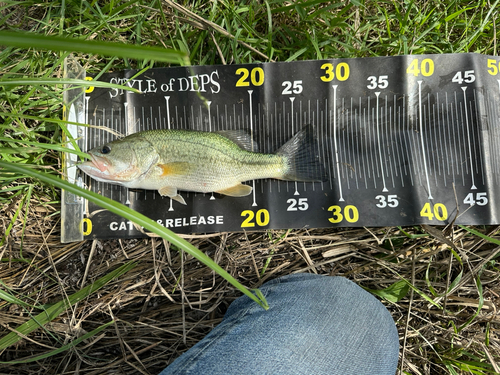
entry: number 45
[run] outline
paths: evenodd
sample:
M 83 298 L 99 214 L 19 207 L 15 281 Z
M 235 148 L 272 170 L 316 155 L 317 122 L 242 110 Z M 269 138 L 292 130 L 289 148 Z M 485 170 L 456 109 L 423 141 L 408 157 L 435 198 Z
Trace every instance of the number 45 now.
M 458 71 L 452 79 L 452 82 L 459 83 L 457 84 L 462 84 L 463 82 L 467 83 L 471 83 L 475 81 L 475 77 L 474 70 L 469 70 L 464 72 Z
M 474 193 L 470 193 L 466 196 L 464 200 L 464 204 L 474 205 L 476 204 L 480 206 L 484 206 L 488 204 L 487 192 L 479 192 L 481 193 L 476 193 L 476 195 L 474 198 Z

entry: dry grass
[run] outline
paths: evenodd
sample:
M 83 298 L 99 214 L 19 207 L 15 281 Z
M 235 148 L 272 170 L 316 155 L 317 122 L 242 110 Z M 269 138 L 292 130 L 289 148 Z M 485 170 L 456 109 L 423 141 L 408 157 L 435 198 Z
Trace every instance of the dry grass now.
M 19 364 L 0 363 L 0 374 L 156 374 L 219 323 L 230 303 L 241 294 L 193 258 L 184 255 L 159 239 L 60 243 L 58 195 L 48 187 L 22 180 L 1 186 L 20 189 L 0 192 L 0 239 L 13 221 L 13 227 L 0 250 L 0 290 L 26 302 L 22 304 L 0 299 L 0 339 L 41 312 L 40 308 L 59 301 L 130 261 L 136 267 L 68 309 L 50 323 L 21 338 L 16 344 L 0 351 L 0 362 L 22 360 Z M 500 290 L 498 262 L 500 247 L 491 241 L 500 240 L 497 227 L 474 228 L 490 237 L 488 241 L 462 227 L 414 227 L 408 228 L 325 229 L 226 233 L 192 236 L 188 239 L 249 288 L 259 287 L 264 281 L 295 272 L 341 275 L 394 301 L 383 300 L 397 324 L 401 342 L 400 367 L 405 374 L 500 374 L 499 308 Z M 19 8 L 17 3 L 1 2 L 1 28 L 21 28 L 49 35 L 60 34 L 151 45 L 185 48 L 195 64 L 252 62 L 263 58 L 242 45 L 242 41 L 272 59 L 282 61 L 302 50 L 301 59 L 469 51 L 496 54 L 496 12 L 489 14 L 490 2 L 478 4 L 455 0 L 445 3 L 438 1 L 363 1 L 290 7 L 288 1 L 267 1 L 275 12 L 268 14 L 261 2 L 191 2 L 183 5 L 206 21 L 204 25 L 160 2 L 130 2 L 122 12 L 112 13 L 104 2 L 63 2 L 47 2 Z M 4 117 L 20 129 L 32 129 L 32 140 L 40 139 L 43 128 L 43 142 L 56 141 L 53 130 L 42 119 L 61 116 L 60 91 L 22 89 L 0 91 L 0 110 L 39 116 L 38 122 Z M 56 53 L 12 49 L 7 56 L 0 53 L 2 74 L 60 77 Z M 122 61 L 79 55 L 91 74 L 114 68 L 147 66 L 148 62 Z M 108 322 L 115 322 L 96 335 L 54 356 L 29 363 L 28 359 L 66 345 Z M 29 162 L 56 171 L 61 167 L 56 151 L 40 155 L 29 154 Z M 241 31 L 238 44 L 211 25 L 223 26 L 232 37 Z M 398 299 L 391 285 L 406 288 L 413 286 Z M 21 207 L 26 191 L 34 192 L 26 205 Z M 31 62 L 15 71 L 20 61 Z M 13 147 L 4 142 L 0 147 Z
M 116 322 L 98 335 L 59 355 L 31 363 L 2 366 L 1 373 L 18 374 L 55 373 L 60 374 L 157 373 L 219 323 L 228 306 L 239 294 L 228 284 L 194 259 L 183 255 L 158 239 L 83 242 L 71 244 L 60 244 L 58 215 L 46 217 L 53 207 L 31 201 L 22 238 L 24 217 L 19 217 L 6 244 L 0 250 L 2 261 L 0 276 L 5 288 L 33 304 L 49 304 L 75 292 L 122 264 L 132 261 L 137 264 L 134 269 L 70 309 L 56 320 L 3 351 L 0 356 L 2 361 L 10 361 L 44 353 L 69 342 L 111 320 Z M 419 292 L 409 293 L 397 303 L 385 302 L 399 329 L 404 371 L 416 374 L 446 374 L 445 363 L 476 359 L 492 369 L 500 354 L 498 303 L 500 291 L 498 271 L 491 260 L 498 256 L 500 248 L 455 227 L 450 236 L 444 236 L 439 228 L 429 228 L 430 235 L 418 227 L 404 229 L 421 237 L 409 238 L 396 228 L 334 229 L 252 232 L 189 236 L 190 241 L 248 287 L 257 287 L 267 280 L 291 273 L 304 272 L 346 276 L 365 288 L 381 290 L 403 279 L 410 280 Z M 35 311 L 18 305 L 0 302 L 0 338 L 28 320 Z M 14 215 L 16 204 L 2 207 L 2 227 L 6 226 Z M 434 297 L 432 293 L 443 294 L 461 271 L 461 281 L 444 297 Z M 452 244 L 463 261 L 463 266 L 451 253 Z M 444 308 L 436 307 L 418 293 L 425 294 Z M 483 305 L 475 281 L 480 275 Z M 483 228 L 490 236 L 500 228 Z

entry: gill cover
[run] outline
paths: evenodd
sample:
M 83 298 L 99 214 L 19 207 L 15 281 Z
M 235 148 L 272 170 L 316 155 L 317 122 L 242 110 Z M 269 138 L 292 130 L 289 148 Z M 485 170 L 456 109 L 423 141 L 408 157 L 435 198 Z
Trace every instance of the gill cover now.
M 87 161 L 78 166 L 79 168 L 95 179 L 102 182 L 125 183 L 135 180 L 148 171 L 151 167 L 158 159 L 158 155 L 154 147 L 146 139 L 134 134 L 119 140 L 114 141 L 90 150 L 88 153 L 91 157 L 91 161 Z

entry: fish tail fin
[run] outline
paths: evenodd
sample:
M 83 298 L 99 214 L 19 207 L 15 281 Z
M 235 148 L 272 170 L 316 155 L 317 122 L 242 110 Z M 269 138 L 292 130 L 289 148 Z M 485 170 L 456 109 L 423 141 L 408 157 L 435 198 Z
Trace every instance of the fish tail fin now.
M 318 141 L 315 135 L 314 127 L 311 125 L 306 125 L 292 138 L 278 150 L 276 154 L 284 158 L 287 166 L 285 175 L 281 179 L 295 181 L 327 181 L 327 176 L 325 168 L 320 158 Z

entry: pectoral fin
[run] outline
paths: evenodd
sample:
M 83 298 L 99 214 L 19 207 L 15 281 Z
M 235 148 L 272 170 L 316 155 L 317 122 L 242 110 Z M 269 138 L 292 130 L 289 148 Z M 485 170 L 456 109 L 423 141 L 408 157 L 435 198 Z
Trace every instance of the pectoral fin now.
M 161 170 L 161 176 L 163 177 L 173 175 L 183 175 L 187 174 L 191 171 L 193 166 L 191 163 L 185 162 L 171 162 L 173 163 L 157 164 L 157 165 Z
M 184 205 L 186 205 L 186 203 L 182 196 L 178 194 L 177 189 L 178 188 L 167 186 L 165 186 L 158 190 L 159 194 L 163 196 L 167 196 L 172 199 Z
M 248 185 L 240 184 L 239 184 L 232 187 L 222 190 L 217 191 L 217 193 L 230 196 L 239 197 L 250 195 L 252 191 L 252 187 Z

